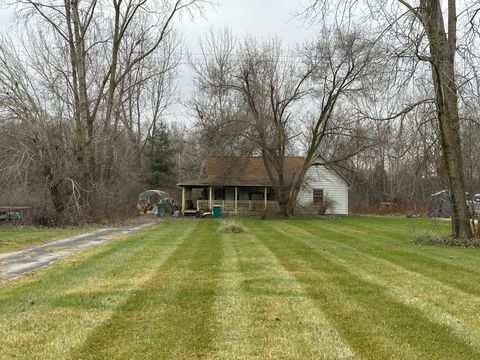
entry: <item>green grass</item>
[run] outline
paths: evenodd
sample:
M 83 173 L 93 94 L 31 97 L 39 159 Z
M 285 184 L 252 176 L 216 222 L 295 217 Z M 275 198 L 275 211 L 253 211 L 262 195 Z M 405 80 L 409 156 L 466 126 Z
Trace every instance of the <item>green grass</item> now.
M 129 237 L 68 257 L 30 277 L 0 286 L 0 357 L 32 359 L 187 359 L 192 358 L 257 359 L 479 359 L 480 353 L 480 249 L 470 249 L 414 245 L 411 240 L 424 231 L 448 232 L 449 223 L 434 223 L 424 219 L 351 217 L 334 219 L 304 219 L 263 221 L 252 219 L 238 219 L 244 233 L 222 233 L 219 221 L 204 219 L 166 222 Z
M 0 224 L 0 253 L 11 252 L 19 250 L 43 243 L 57 239 L 64 238 L 82 233 L 92 229 L 78 228 L 68 228 L 60 229 L 40 228 L 28 226 L 16 226 L 5 224 Z

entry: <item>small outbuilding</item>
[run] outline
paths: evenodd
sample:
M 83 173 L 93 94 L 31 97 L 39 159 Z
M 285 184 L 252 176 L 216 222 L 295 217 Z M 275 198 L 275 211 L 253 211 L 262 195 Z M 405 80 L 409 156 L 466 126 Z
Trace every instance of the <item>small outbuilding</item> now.
M 428 206 L 428 216 L 431 217 L 450 218 L 452 214 L 453 208 L 449 193 L 445 190 L 438 192 L 431 195 Z

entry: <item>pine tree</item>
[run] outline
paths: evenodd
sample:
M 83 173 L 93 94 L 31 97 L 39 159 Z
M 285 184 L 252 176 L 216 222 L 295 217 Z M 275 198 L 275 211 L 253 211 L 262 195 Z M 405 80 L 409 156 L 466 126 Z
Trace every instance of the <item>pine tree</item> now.
M 174 151 L 171 144 L 170 133 L 165 123 L 163 122 L 153 128 L 150 138 L 150 152 L 148 157 L 149 165 L 149 173 L 147 176 L 147 184 L 153 188 L 159 188 L 170 185 L 174 182 Z

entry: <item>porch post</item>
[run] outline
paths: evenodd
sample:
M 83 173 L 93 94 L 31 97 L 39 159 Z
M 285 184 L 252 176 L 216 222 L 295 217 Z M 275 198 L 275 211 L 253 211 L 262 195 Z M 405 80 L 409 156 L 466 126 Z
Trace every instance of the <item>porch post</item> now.
M 185 205 L 185 186 L 182 186 L 182 198 L 181 211 L 182 215 L 184 215 Z
M 265 210 L 267 210 L 267 187 L 265 187 L 264 190 L 264 202 Z
M 235 187 L 235 196 L 234 200 L 235 200 L 234 204 L 235 212 L 239 211 L 238 210 L 237 204 L 238 194 L 238 187 Z
M 210 186 L 209 189 L 209 206 L 211 212 L 212 210 L 212 186 Z

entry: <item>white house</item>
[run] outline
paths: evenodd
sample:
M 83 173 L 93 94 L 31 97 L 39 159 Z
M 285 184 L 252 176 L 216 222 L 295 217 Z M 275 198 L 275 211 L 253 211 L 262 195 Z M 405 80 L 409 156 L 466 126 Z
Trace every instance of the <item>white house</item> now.
M 211 211 L 214 205 L 221 205 L 224 211 L 233 211 L 237 212 L 250 211 L 260 211 L 276 205 L 275 195 L 265 166 L 262 157 L 230 156 L 208 156 L 205 161 L 201 177 L 197 179 L 180 182 L 178 186 L 182 188 L 182 204 L 181 208 L 183 214 L 193 214 L 199 211 Z M 305 210 L 316 210 L 328 204 L 326 213 L 348 215 L 348 190 L 349 186 L 345 179 L 332 167 L 324 165 L 323 159 L 319 157 L 313 161 L 307 172 L 297 199 L 298 205 Z M 286 179 L 291 178 L 303 167 L 304 157 L 286 157 L 284 163 Z

